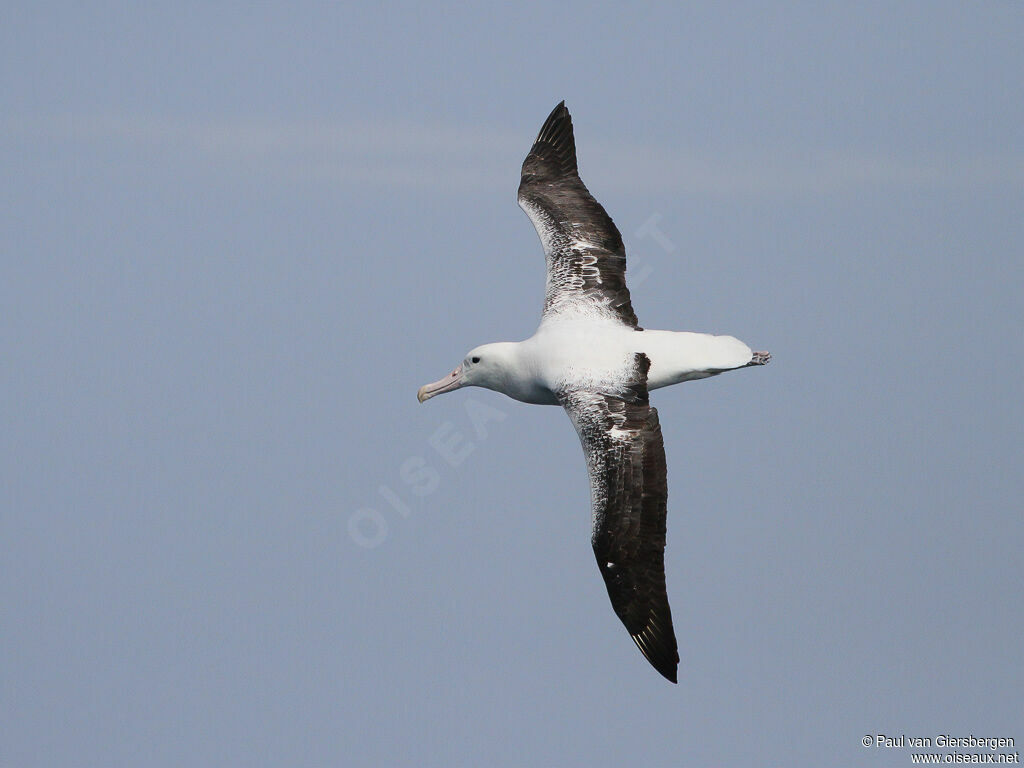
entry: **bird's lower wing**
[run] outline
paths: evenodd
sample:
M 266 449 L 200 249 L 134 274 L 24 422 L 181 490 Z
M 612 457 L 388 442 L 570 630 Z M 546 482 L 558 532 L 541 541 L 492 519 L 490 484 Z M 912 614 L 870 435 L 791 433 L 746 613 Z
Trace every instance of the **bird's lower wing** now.
M 649 406 L 646 379 L 650 362 L 644 354 L 636 354 L 623 379 L 595 389 L 565 389 L 558 397 L 577 429 L 585 454 L 591 482 L 593 517 L 592 544 L 613 608 L 645 657 L 666 678 L 676 683 L 679 657 L 666 590 L 664 564 L 667 498 L 666 460 L 657 411 Z

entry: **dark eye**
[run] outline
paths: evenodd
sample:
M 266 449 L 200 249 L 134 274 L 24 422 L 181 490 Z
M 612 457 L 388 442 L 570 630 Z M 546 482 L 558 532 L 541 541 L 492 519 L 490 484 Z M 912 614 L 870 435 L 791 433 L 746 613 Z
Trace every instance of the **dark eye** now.
M 475 364 L 480 362 L 480 357 L 476 357 L 476 356 L 471 358 L 471 362 Z

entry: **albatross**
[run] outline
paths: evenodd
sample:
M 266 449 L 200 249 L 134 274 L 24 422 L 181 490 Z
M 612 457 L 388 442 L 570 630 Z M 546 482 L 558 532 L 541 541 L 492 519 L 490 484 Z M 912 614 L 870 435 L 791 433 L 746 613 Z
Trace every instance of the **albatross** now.
M 450 374 L 418 389 L 419 402 L 468 386 L 485 387 L 526 403 L 560 406 L 566 411 L 580 438 L 590 479 L 592 514 L 592 547 L 613 608 L 644 657 L 665 678 L 676 684 L 679 657 L 666 589 L 664 561 L 667 506 L 666 456 L 657 410 L 649 405 L 649 391 L 746 367 L 765 365 L 770 359 L 768 352 L 756 352 L 733 336 L 643 329 L 638 323 L 625 281 L 626 253 L 619 230 L 579 177 L 572 120 L 563 100 L 549 115 L 523 163 L 517 201 L 535 226 L 546 256 L 546 293 L 541 320 L 535 334 L 524 341 L 491 343 L 473 348 Z

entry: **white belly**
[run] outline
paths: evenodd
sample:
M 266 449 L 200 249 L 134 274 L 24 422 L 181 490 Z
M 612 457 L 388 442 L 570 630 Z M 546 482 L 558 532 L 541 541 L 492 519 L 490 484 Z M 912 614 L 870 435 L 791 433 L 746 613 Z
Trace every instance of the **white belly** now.
M 650 330 L 634 331 L 617 324 L 597 325 L 591 321 L 583 323 L 565 322 L 541 327 L 535 335 L 523 343 L 529 350 L 531 383 L 517 388 L 523 391 L 510 395 L 527 402 L 552 404 L 556 402 L 553 392 L 571 382 L 578 381 L 582 384 L 591 379 L 600 379 L 605 372 L 621 371 L 624 361 L 632 354 L 644 352 L 652 362 L 648 375 L 648 389 L 655 389 L 684 381 L 712 376 L 719 372 L 743 366 L 750 362 L 752 353 L 748 346 L 734 337 L 687 332 L 677 332 Z

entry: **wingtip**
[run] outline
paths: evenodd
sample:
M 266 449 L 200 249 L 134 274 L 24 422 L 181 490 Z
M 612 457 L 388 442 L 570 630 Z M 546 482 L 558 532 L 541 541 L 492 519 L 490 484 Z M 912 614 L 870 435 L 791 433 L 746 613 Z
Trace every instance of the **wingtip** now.
M 673 684 L 678 684 L 678 661 L 672 661 L 668 659 L 655 659 L 648 656 L 645 657 L 651 665 L 660 675 Z
M 552 109 L 542 126 L 538 134 L 538 140 L 545 138 L 552 138 L 559 133 L 559 128 L 566 125 L 571 132 L 572 128 L 572 122 L 571 115 L 565 104 L 563 99 Z
M 670 642 L 663 636 L 652 636 L 646 631 L 631 635 L 634 642 L 645 658 L 658 673 L 674 684 L 678 684 L 678 670 L 679 658 L 674 633 L 670 633 Z
M 563 100 L 551 112 L 543 124 L 523 164 L 520 193 L 523 184 L 540 177 L 555 178 L 578 177 L 575 143 L 572 120 Z
M 665 679 L 674 684 L 678 684 L 678 663 L 661 665 L 655 665 L 652 660 L 652 665 Z

